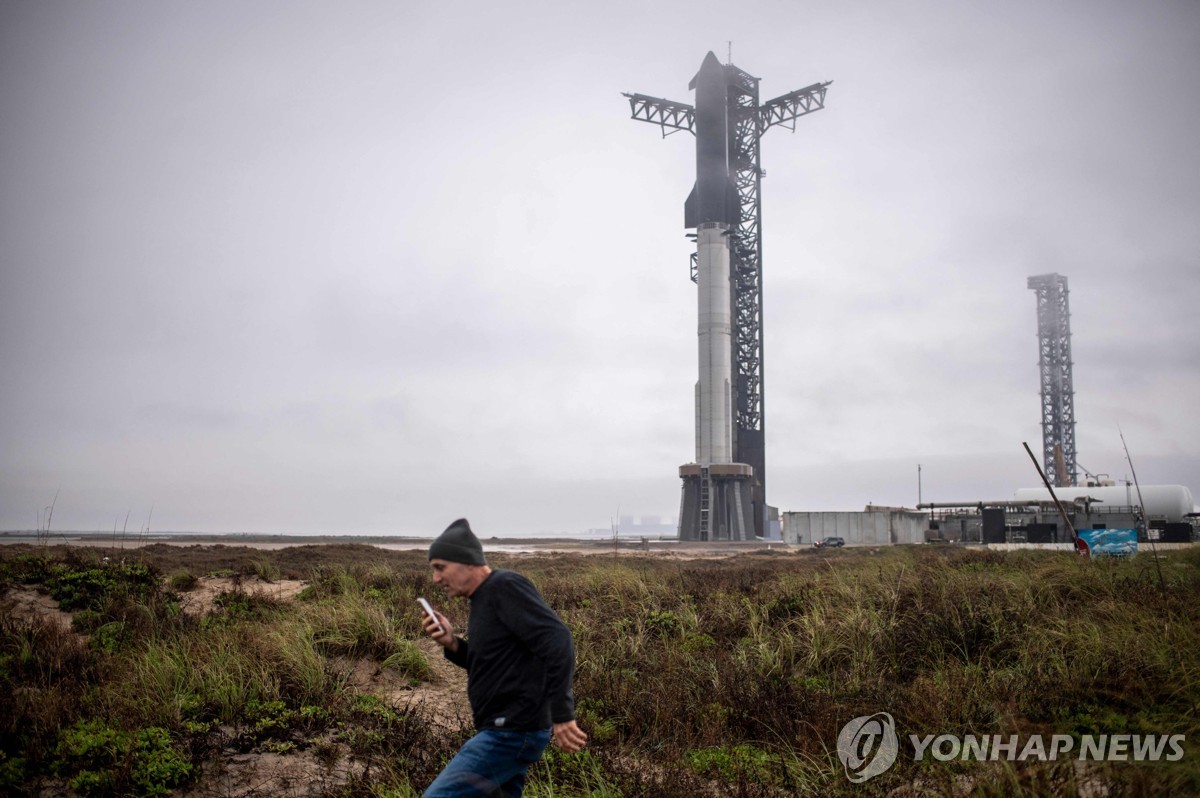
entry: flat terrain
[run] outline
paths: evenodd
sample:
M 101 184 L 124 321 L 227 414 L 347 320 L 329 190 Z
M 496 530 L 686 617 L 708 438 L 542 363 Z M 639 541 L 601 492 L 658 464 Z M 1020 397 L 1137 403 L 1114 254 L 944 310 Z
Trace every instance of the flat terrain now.
M 531 771 L 528 796 L 921 795 L 1200 795 L 1196 739 L 1200 704 L 1200 551 L 1184 548 L 1122 561 L 1086 561 L 1064 552 L 971 550 L 954 547 L 861 547 L 830 551 L 749 545 L 612 549 L 611 541 L 562 551 L 486 540 L 493 566 L 515 568 L 534 580 L 575 637 L 577 714 L 592 740 L 582 755 L 550 754 Z M 469 605 L 444 598 L 429 577 L 423 549 L 341 542 L 247 546 L 174 540 L 113 544 L 0 545 L 0 791 L 15 795 L 416 796 L 471 731 L 463 674 L 420 634 L 415 596 L 427 595 L 461 630 Z M 916 759 L 907 735 L 939 735 L 1182 735 L 1185 755 L 1170 762 Z M 838 734 L 848 720 L 881 711 L 893 716 L 902 751 L 894 765 L 863 785 L 852 784 L 837 754 Z
M 1 532 L 0 545 L 81 546 L 122 551 L 157 545 L 200 546 L 244 546 L 266 551 L 300 546 L 361 544 L 392 551 L 426 551 L 434 537 L 330 535 L 326 536 L 250 535 L 210 535 L 175 533 L 163 534 L 116 535 L 102 532 L 65 532 L 41 536 L 27 532 Z M 688 557 L 724 556 L 751 551 L 787 548 L 779 541 L 761 541 L 726 543 L 683 542 L 659 537 L 637 537 L 627 536 L 615 542 L 610 538 L 554 537 L 490 537 L 482 540 L 486 553 L 610 553 L 614 551 L 662 554 Z

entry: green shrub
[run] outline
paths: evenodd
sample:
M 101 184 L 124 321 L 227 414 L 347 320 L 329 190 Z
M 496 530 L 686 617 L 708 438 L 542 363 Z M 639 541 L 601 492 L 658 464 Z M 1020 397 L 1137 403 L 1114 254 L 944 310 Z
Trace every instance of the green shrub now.
M 171 590 L 185 592 L 194 589 L 198 583 L 198 577 L 186 570 L 181 570 L 170 575 L 166 581 Z
M 676 635 L 681 627 L 680 619 L 675 613 L 668 611 L 650 611 L 645 618 L 645 625 L 648 632 L 656 637 L 667 637 Z
M 51 576 L 54 565 L 53 561 L 44 556 L 28 554 L 21 554 L 11 558 L 0 557 L 0 585 L 9 583 L 32 584 L 44 583 Z
M 214 608 L 204 620 L 210 625 L 234 624 L 251 620 L 264 620 L 278 615 L 283 608 L 283 602 L 275 598 L 259 593 L 247 593 L 239 587 L 233 590 L 220 592 L 213 599 Z
M 124 596 L 136 601 L 145 602 L 157 589 L 157 578 L 147 565 L 139 563 L 108 565 L 79 570 L 65 565 L 55 567 L 46 582 L 52 598 L 59 602 L 60 609 L 67 611 L 81 609 L 104 610 L 105 600 L 117 595 Z
M 0 749 L 0 790 L 9 791 L 13 794 L 17 794 L 17 790 L 28 778 L 26 767 L 27 763 L 24 757 L 10 757 Z
M 253 700 L 247 703 L 244 710 L 246 720 L 256 736 L 267 736 L 286 732 L 297 719 L 297 713 L 280 700 L 264 701 Z
M 773 772 L 770 753 L 749 744 L 739 744 L 731 747 L 721 747 L 687 751 L 684 758 L 689 767 L 700 776 L 735 783 L 746 781 L 759 784 L 774 784 L 779 782 L 779 776 Z
M 130 643 L 132 638 L 129 627 L 125 623 L 118 621 L 113 621 L 104 624 L 94 629 L 90 642 L 95 649 L 111 655 Z
M 86 795 L 105 795 L 132 792 L 138 795 L 155 796 L 168 794 L 170 789 L 184 783 L 191 775 L 192 767 L 173 746 L 169 734 L 162 728 L 150 727 L 131 733 L 107 725 L 104 721 L 94 719 L 80 722 L 61 734 L 55 765 L 57 772 L 68 777 L 68 783 L 74 791 Z
M 132 782 L 139 795 L 156 796 L 169 794 L 172 788 L 184 783 L 192 776 L 192 766 L 172 744 L 170 736 L 164 729 L 152 727 L 141 730 L 138 734 L 132 769 Z

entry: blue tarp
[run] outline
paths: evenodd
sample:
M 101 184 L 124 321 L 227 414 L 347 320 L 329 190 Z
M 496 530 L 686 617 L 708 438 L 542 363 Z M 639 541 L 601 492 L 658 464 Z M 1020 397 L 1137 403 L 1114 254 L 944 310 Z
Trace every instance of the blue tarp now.
M 1079 530 L 1076 534 L 1088 545 L 1091 556 L 1129 556 L 1137 553 L 1137 531 L 1133 529 L 1097 529 L 1095 530 Z

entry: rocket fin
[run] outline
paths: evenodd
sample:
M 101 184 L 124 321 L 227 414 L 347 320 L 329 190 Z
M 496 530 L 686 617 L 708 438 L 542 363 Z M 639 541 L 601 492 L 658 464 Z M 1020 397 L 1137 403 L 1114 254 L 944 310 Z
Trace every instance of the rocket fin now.
M 685 228 L 696 228 L 699 221 L 699 213 L 697 193 L 697 186 L 694 184 L 692 189 L 685 202 L 684 213 L 685 211 Z

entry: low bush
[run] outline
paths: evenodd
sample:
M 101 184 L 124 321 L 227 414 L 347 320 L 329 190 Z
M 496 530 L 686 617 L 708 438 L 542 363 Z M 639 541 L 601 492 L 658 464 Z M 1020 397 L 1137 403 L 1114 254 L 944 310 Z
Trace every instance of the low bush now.
M 80 722 L 62 733 L 56 753 L 55 771 L 67 778 L 70 788 L 80 795 L 118 795 L 161 796 L 187 781 L 192 773 L 192 766 L 174 746 L 169 735 L 164 729 L 153 727 L 127 732 L 94 719 Z
M 899 547 L 879 551 L 847 549 L 830 558 L 809 552 L 691 562 L 638 557 L 493 558 L 528 575 L 574 632 L 579 720 L 592 737 L 586 755 L 550 753 L 530 772 L 527 796 L 536 797 L 857 794 L 835 756 L 837 733 L 850 718 L 885 710 L 894 716 L 899 734 L 1196 734 L 1200 689 L 1200 551 L 1173 552 L 1162 561 L 1163 583 L 1147 558 L 1090 562 L 1054 552 L 997 552 Z M 0 556 L 0 585 L 41 584 L 75 613 L 74 632 L 54 620 L 0 616 L 0 792 L 25 793 L 55 774 L 87 794 L 159 794 L 187 781 L 201 760 L 224 756 L 223 750 L 311 751 L 325 767 L 351 773 L 328 796 L 418 795 L 466 737 L 399 702 L 356 692 L 349 672 L 364 657 L 419 684 L 434 675 L 416 640 L 421 633 L 414 596 L 437 596 L 422 556 L 360 547 L 315 547 L 265 552 L 229 546 L 223 562 L 215 549 L 150 552 L 145 563 L 110 564 L 89 553 Z M 1085 770 L 1044 763 L 946 763 L 901 761 L 870 783 L 868 792 L 1011 794 L 1196 794 L 1200 781 L 1190 750 L 1182 762 L 1098 764 Z M 187 575 L 227 568 L 232 576 L 300 574 L 313 581 L 298 602 L 255 596 L 234 585 L 201 621 L 184 615 L 161 586 L 159 558 L 173 571 L 166 587 L 185 590 Z M 462 631 L 470 608 L 467 601 L 441 599 L 438 607 Z

